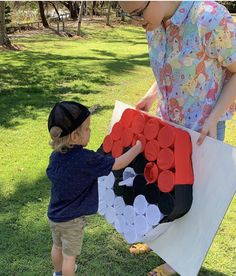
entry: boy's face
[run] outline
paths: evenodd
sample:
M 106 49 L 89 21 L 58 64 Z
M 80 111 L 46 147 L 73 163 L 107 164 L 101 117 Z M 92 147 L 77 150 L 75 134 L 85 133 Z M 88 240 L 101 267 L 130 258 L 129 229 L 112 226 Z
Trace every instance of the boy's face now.
M 90 131 L 91 133 L 90 124 L 90 115 L 84 122 L 81 127 L 80 138 L 81 139 L 80 144 L 85 147 L 88 143 L 90 139 Z
M 156 29 L 160 25 L 163 20 L 164 16 L 162 6 L 162 2 L 156 1 L 120 1 L 119 3 L 122 9 L 132 17 L 136 21 L 147 31 L 152 31 Z

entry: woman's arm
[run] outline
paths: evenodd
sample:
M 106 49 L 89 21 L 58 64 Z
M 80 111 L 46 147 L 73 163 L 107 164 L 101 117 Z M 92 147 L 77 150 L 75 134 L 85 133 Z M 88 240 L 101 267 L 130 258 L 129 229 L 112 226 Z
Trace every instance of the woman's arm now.
M 221 94 L 214 108 L 204 124 L 199 137 L 196 144 L 200 145 L 202 144 L 206 136 L 210 136 L 211 137 L 216 138 L 216 132 L 217 124 L 221 116 L 225 113 L 232 103 L 234 103 L 236 99 L 236 62 L 235 62 L 227 67 L 227 69 L 233 73 L 234 73 L 229 81 L 225 86 L 223 89 Z

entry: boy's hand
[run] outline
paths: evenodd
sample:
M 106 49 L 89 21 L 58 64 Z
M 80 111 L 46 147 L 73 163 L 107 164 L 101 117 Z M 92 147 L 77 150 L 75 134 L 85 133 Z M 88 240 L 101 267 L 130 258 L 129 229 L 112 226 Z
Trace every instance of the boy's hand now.
M 142 152 L 142 144 L 140 140 L 137 140 L 135 145 L 131 148 L 128 151 L 117 158 L 115 158 L 115 161 L 113 165 L 112 170 L 119 170 L 124 168 L 130 164 L 135 158 L 136 156 Z
M 137 140 L 135 146 L 137 149 L 140 154 L 142 151 L 142 144 L 140 140 Z

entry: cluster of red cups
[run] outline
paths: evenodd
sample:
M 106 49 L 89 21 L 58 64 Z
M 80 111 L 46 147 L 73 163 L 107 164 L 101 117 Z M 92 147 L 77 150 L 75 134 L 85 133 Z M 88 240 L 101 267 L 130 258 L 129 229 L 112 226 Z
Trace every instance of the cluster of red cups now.
M 175 185 L 192 185 L 194 181 L 191 158 L 192 148 L 190 136 L 186 131 L 174 127 L 167 123 L 160 120 L 141 111 L 127 108 L 123 113 L 120 120 L 114 124 L 110 134 L 106 136 L 103 142 L 103 151 L 106 153 L 111 153 L 114 158 L 116 158 L 123 154 L 126 148 L 135 145 L 137 139 L 141 141 L 143 149 L 143 153 L 148 162 L 144 169 L 144 174 L 147 184 L 156 183 L 161 192 L 166 193 L 173 191 Z

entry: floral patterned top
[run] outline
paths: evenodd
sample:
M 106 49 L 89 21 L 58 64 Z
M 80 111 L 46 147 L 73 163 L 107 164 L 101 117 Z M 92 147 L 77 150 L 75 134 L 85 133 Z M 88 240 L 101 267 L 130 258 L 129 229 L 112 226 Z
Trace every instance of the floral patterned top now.
M 214 107 L 223 87 L 233 74 L 224 67 L 236 61 L 236 26 L 231 16 L 225 7 L 213 1 L 197 1 L 195 2 L 183 1 L 178 8 L 172 17 L 153 31 L 147 33 L 149 48 L 150 61 L 159 89 L 158 93 L 159 105 L 159 114 L 165 119 L 195 130 L 200 131 L 206 119 Z M 235 108 L 233 104 L 230 109 L 222 116 L 221 120 L 231 119 Z

